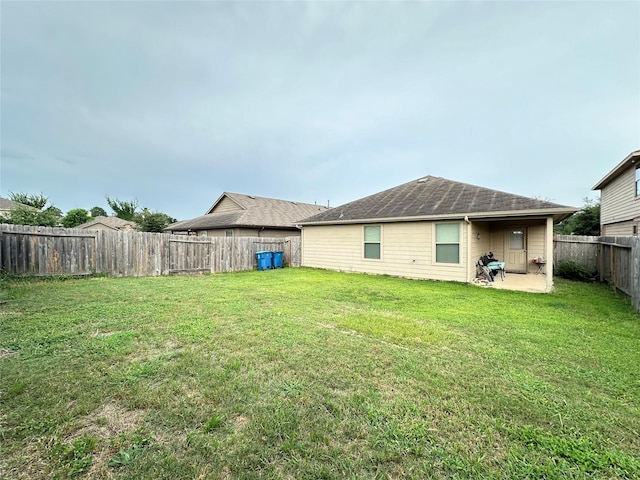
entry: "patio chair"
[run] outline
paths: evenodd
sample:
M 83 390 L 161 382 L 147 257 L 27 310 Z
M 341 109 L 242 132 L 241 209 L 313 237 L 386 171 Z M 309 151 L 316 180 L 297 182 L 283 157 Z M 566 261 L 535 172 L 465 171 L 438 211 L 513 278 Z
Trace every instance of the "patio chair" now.
M 484 265 L 481 258 L 476 264 L 477 270 L 476 277 L 485 280 L 489 282 L 493 282 L 494 280 L 494 276 L 492 272 L 488 267 Z
M 492 252 L 488 254 L 483 255 L 480 259 L 483 265 L 487 267 L 491 272 L 493 277 L 500 276 L 501 280 L 504 280 L 505 272 L 505 262 L 498 261 L 494 256 Z

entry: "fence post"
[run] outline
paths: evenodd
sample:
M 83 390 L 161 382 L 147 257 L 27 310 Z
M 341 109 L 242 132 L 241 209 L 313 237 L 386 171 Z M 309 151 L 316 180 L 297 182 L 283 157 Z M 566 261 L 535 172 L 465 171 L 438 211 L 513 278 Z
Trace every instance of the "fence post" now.
M 631 297 L 632 304 L 636 311 L 640 311 L 640 237 L 634 236 L 631 240 L 631 281 L 632 299 Z

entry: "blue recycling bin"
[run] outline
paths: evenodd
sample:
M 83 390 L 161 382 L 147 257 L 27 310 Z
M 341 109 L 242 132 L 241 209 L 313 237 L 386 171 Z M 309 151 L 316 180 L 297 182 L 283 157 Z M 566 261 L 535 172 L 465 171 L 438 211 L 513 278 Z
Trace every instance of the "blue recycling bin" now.
M 272 252 L 272 264 L 273 268 L 283 268 L 283 251 L 274 251 L 276 252 Z
M 258 270 L 264 270 L 272 268 L 272 252 L 266 251 L 259 251 L 255 253 L 257 262 Z

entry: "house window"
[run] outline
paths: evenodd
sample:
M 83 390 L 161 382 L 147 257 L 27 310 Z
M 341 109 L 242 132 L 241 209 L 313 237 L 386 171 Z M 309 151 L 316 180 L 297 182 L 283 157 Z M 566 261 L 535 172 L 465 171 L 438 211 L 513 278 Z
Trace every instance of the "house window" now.
M 364 226 L 364 259 L 381 259 L 381 226 Z
M 225 236 L 228 237 L 232 237 L 233 235 L 233 230 L 231 229 L 227 229 L 225 232 Z
M 635 174 L 636 195 L 636 196 L 640 196 L 640 167 L 636 167 Z
M 460 223 L 444 223 L 435 225 L 436 231 L 436 263 L 443 263 L 460 264 Z
M 638 235 L 638 225 L 633 225 L 633 235 L 636 236 Z

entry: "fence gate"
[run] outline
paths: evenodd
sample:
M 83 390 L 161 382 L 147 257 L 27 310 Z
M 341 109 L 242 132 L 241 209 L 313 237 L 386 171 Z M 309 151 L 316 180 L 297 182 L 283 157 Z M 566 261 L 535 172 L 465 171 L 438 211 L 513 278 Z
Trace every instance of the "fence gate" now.
M 211 261 L 214 244 L 209 240 L 191 239 L 187 236 L 182 238 L 172 238 L 168 240 L 169 256 L 169 267 L 168 271 L 170 274 L 185 273 L 208 273 L 212 272 L 212 266 Z

